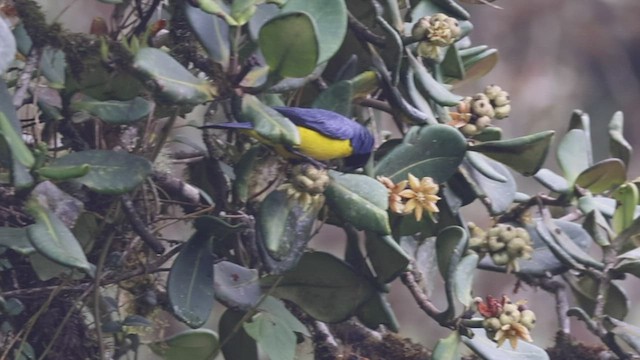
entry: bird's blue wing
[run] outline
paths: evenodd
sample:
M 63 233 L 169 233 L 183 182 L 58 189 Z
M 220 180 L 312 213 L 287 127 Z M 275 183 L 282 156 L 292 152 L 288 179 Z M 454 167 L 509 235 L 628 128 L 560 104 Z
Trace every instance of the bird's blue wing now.
M 295 125 L 305 127 L 316 131 L 331 138 L 345 140 L 350 139 L 359 131 L 361 131 L 361 125 L 354 121 L 337 113 L 328 110 L 307 108 L 285 107 L 272 107 L 278 112 L 291 120 Z

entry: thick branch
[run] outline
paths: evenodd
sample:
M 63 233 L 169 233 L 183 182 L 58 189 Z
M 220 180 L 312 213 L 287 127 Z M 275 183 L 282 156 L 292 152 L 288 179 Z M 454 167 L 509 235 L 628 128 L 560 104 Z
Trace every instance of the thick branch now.
M 133 229 L 140 237 L 152 250 L 158 254 L 164 253 L 165 249 L 163 245 L 147 227 L 142 220 L 136 211 L 130 196 L 125 194 L 122 197 L 123 210 Z

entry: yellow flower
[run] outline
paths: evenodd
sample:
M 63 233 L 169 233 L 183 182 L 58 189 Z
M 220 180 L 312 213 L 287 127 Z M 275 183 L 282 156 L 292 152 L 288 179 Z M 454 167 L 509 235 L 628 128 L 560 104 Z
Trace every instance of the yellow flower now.
M 517 348 L 518 339 L 522 339 L 529 342 L 533 342 L 528 330 L 525 326 L 520 323 L 514 322 L 514 323 L 503 325 L 498 331 L 495 336 L 493 340 L 497 341 L 497 346 L 500 347 L 508 339 L 513 349 Z
M 402 181 L 395 185 L 392 180 L 386 177 L 382 176 L 378 176 L 377 179 L 387 188 L 389 195 L 389 207 L 392 212 L 399 214 L 403 214 L 405 205 L 402 198 L 399 193 L 406 189 L 408 181 L 406 180 Z
M 438 184 L 434 183 L 432 178 L 428 177 L 423 177 L 421 180 L 409 173 L 409 179 L 408 181 L 410 188 L 402 191 L 398 194 L 404 198 L 409 199 L 405 205 L 404 210 L 405 214 L 412 213 L 413 211 L 417 221 L 421 220 L 425 210 L 429 213 L 433 213 L 440 212 L 435 203 L 441 198 L 435 194 L 437 194 L 439 190 Z

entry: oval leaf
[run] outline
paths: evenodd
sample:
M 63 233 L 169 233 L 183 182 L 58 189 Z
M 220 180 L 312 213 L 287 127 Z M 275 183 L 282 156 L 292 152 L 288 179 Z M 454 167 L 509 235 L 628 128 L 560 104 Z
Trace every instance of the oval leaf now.
M 217 16 L 209 14 L 189 4 L 189 2 L 184 2 L 185 14 L 190 25 L 200 42 L 212 60 L 222 65 L 223 69 L 227 69 L 229 64 L 230 49 L 229 48 L 229 25 L 221 18 Z
M 89 272 L 91 269 L 90 265 L 86 258 L 81 246 L 71 231 L 66 227 L 62 221 L 32 198 L 27 204 L 27 208 L 29 212 L 36 220 L 35 224 L 31 225 L 27 228 L 27 233 L 32 246 L 38 251 L 38 253 L 55 262 L 62 265 L 83 270 Z
M 639 191 L 635 183 L 631 182 L 621 186 L 615 190 L 611 196 L 616 200 L 616 207 L 612 221 L 614 231 L 620 233 L 632 224 L 635 217 L 635 212 L 639 199 Z
M 599 285 L 599 280 L 586 273 L 579 277 L 570 273 L 566 273 L 563 277 L 571 287 L 575 299 L 582 309 L 584 309 L 592 317 L 596 306 L 596 301 Z M 629 307 L 629 302 L 625 293 L 622 288 L 618 286 L 615 282 L 611 282 L 608 288 L 608 292 L 604 306 L 604 314 L 620 320 L 624 319 L 628 313 Z
M 618 159 L 607 159 L 595 164 L 582 172 L 575 180 L 575 184 L 596 194 L 610 190 L 622 184 L 626 181 L 626 169 L 624 163 Z
M 479 171 L 477 166 L 465 166 L 469 174 L 478 187 L 490 201 L 491 207 L 490 209 L 491 215 L 497 215 L 506 212 L 511 206 L 514 200 L 517 188 L 514 178 L 506 167 L 500 163 L 491 159 L 487 158 L 480 154 L 475 154 L 475 156 L 480 156 L 483 162 L 485 168 L 484 174 Z M 490 178 L 485 175 L 489 169 L 492 171 Z M 504 179 L 504 181 L 495 180 L 500 178 Z
M 228 261 L 222 261 L 214 265 L 215 278 L 214 279 L 214 292 L 217 299 L 224 304 L 240 310 L 248 310 L 256 305 L 262 295 L 257 270 L 244 267 Z
M 74 180 L 86 186 L 92 190 L 100 193 L 113 194 L 122 194 L 131 191 L 144 181 L 151 172 L 151 165 L 149 161 L 141 157 L 122 152 L 102 150 L 86 150 L 88 151 L 75 152 L 55 160 L 48 166 L 52 169 L 58 167 L 61 169 L 71 166 L 81 166 L 87 164 L 91 167 L 87 174 Z
M 391 306 L 383 293 L 378 293 L 374 295 L 358 309 L 357 316 L 358 320 L 371 329 L 378 329 L 381 324 L 393 332 L 398 332 L 399 328 L 399 324 Z
M 631 146 L 623 136 L 624 124 L 624 116 L 622 112 L 618 111 L 613 116 L 608 126 L 609 140 L 609 151 L 612 156 L 620 159 L 628 166 L 632 150 Z
M 195 328 L 202 326 L 209 318 L 214 302 L 214 293 L 213 282 L 215 258 L 211 250 L 211 235 L 201 231 L 197 232 L 188 240 L 176 258 L 170 271 L 167 283 L 167 291 L 173 314 L 190 327 Z
M 185 359 L 194 360 L 209 360 L 217 350 L 219 346 L 219 341 L 216 333 L 207 329 L 191 329 L 173 336 L 162 341 L 155 342 L 148 344 L 149 348 L 156 354 L 167 360 L 181 360 Z
M 474 254 L 472 253 L 462 258 L 456 267 L 449 281 L 453 281 L 453 287 L 455 298 L 466 307 L 470 306 L 473 300 L 472 295 L 472 288 L 475 270 L 479 260 L 478 254 Z
M 84 111 L 98 118 L 107 123 L 120 125 L 133 123 L 148 116 L 152 109 L 152 103 L 140 97 L 136 97 L 132 100 L 122 101 L 111 100 L 107 101 L 87 100 L 76 102 L 71 105 L 71 109 L 75 111 Z
M 385 235 L 390 234 L 390 229 L 387 210 L 388 206 L 388 193 L 386 188 L 378 181 L 368 176 L 352 174 L 345 174 L 330 170 L 329 174 L 332 180 L 324 193 L 330 208 L 345 220 L 352 224 L 359 229 L 368 230 Z
M 559 193 L 566 193 L 570 190 L 567 182 L 565 178 L 546 168 L 543 168 L 534 174 L 534 179 L 535 179 L 544 186 L 553 191 Z
M 235 333 L 234 330 L 239 322 L 243 319 L 245 313 L 227 309 L 222 315 L 220 319 L 219 326 L 220 337 L 222 340 L 222 351 L 225 358 L 226 359 L 258 360 L 258 353 L 256 341 L 247 334 L 247 333 L 242 326 Z
M 330 59 L 339 49 L 345 37 L 347 29 L 347 8 L 345 4 L 345 0 L 288 0 L 281 11 L 282 13 L 299 12 L 303 12 L 309 15 L 315 24 L 319 47 L 317 63 L 322 63 Z
M 176 60 L 168 54 L 158 49 L 148 47 L 139 50 L 134 59 L 133 66 L 144 80 L 151 81 L 156 85 L 155 91 L 160 98 L 171 103 L 180 104 L 197 105 L 210 100 L 217 94 L 217 90 L 213 87 L 205 80 L 196 78 Z
M 470 146 L 468 150 L 480 152 L 487 156 L 508 166 L 526 176 L 530 176 L 536 173 L 540 168 L 545 160 L 554 131 L 546 131 L 522 137 L 507 140 L 493 141 L 489 141 Z
M 286 261 L 286 265 L 278 268 L 278 273 L 287 270 L 295 265 L 300 258 L 309 241 L 313 226 L 318 214 L 324 203 L 322 200 L 312 200 L 312 204 L 304 203 L 296 198 L 288 197 L 286 190 L 277 190 L 270 193 L 261 204 L 258 219 L 258 231 L 269 255 L 277 261 Z
M 433 77 L 427 70 L 425 66 L 418 61 L 410 52 L 407 52 L 407 58 L 409 59 L 409 63 L 415 73 L 415 77 L 418 88 L 425 90 L 429 97 L 442 106 L 457 106 L 462 99 L 462 96 L 453 94 Z
M 466 151 L 466 140 L 455 128 L 445 125 L 437 124 L 420 127 L 413 127 L 406 135 L 402 143 L 391 150 L 377 165 L 375 169 L 376 174 L 389 177 L 396 183 L 407 179 L 409 172 L 418 178 L 427 176 L 433 178 L 436 183 L 446 182 L 453 174 L 462 161 Z
M 459 343 L 460 345 L 460 335 L 458 331 L 453 331 L 450 335 L 445 338 L 438 340 L 432 354 L 432 359 L 437 360 L 459 360 L 460 358 Z
M 7 23 L 4 19 L 0 19 L 0 44 L 3 44 L 0 48 L 0 74 L 2 74 L 8 69 L 10 64 L 14 61 L 16 53 L 16 41 L 12 32 Z
M 400 273 L 406 270 L 411 260 L 411 256 L 407 255 L 391 236 L 381 236 L 371 233 L 367 233 L 366 242 L 366 247 L 367 255 L 375 272 L 378 281 L 383 284 L 393 281 Z
M 315 252 L 304 254 L 297 266 L 283 275 L 278 287 L 274 289 L 272 295 L 284 299 L 293 301 L 312 317 L 322 322 L 340 322 L 353 315 L 359 307 L 374 294 L 375 290 L 368 280 L 355 272 L 350 266 L 330 254 L 321 252 Z M 270 287 L 277 279 L 274 275 L 261 280 L 264 287 Z
M 565 177 L 570 184 L 574 183 L 579 174 L 591 166 L 588 154 L 591 149 L 589 148 L 590 142 L 586 135 L 585 131 L 580 129 L 572 129 L 563 137 L 558 146 L 557 153 L 557 157 L 558 163 L 563 172 Z
M 36 251 L 30 243 L 27 230 L 29 228 L 22 228 L 0 227 L 0 246 L 3 246 L 13 250 L 23 255 L 28 255 Z
M 265 23 L 260 30 L 259 39 L 260 48 L 271 71 L 283 77 L 304 77 L 312 73 L 318 63 L 319 51 L 319 44 L 312 18 L 308 14 L 300 12 L 291 12 L 276 16 Z
M 0 112 L 0 134 L 4 139 L 11 153 L 12 158 L 24 167 L 31 168 L 35 163 L 35 159 L 32 153 L 26 145 L 19 134 L 14 128 L 4 113 Z M 0 23 L 5 20 L 0 19 Z

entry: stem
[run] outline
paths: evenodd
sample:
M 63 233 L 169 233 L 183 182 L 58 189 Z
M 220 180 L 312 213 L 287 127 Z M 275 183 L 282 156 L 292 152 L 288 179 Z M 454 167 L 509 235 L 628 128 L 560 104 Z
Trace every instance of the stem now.
M 29 56 L 21 74 L 18 80 L 16 90 L 13 97 L 13 104 L 16 109 L 22 106 L 31 81 L 33 71 L 35 70 L 39 62 L 42 53 L 41 49 L 37 48 L 33 48 L 30 52 Z

